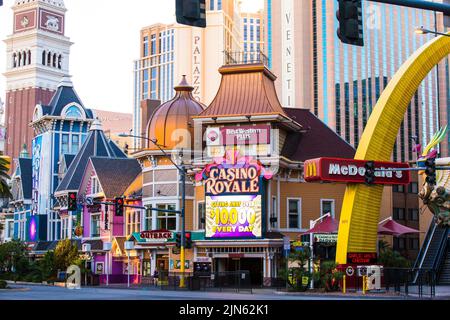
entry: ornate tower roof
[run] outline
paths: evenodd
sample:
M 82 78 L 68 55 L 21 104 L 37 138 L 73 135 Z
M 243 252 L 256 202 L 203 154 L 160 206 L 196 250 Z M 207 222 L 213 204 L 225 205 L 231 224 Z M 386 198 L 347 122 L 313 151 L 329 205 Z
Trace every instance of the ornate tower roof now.
M 117 145 L 106 137 L 102 129 L 100 121 L 96 119 L 91 126 L 89 135 L 78 153 L 71 163 L 67 172 L 57 189 L 55 193 L 61 193 L 73 190 L 78 190 L 80 186 L 83 174 L 90 158 L 93 157 L 105 157 L 115 159 L 122 159 L 127 158 L 127 155 L 123 153 Z
M 44 3 L 53 6 L 58 7 L 63 9 L 67 9 L 66 8 L 63 0 L 16 0 L 15 2 L 15 6 L 25 5 L 35 3 Z
M 197 115 L 205 109 L 204 105 L 200 103 L 193 97 L 192 92 L 195 89 L 187 83 L 186 76 L 183 76 L 181 83 L 174 88 L 176 93 L 173 99 L 161 105 L 156 109 L 151 117 L 147 126 L 148 138 L 151 139 L 156 139 L 158 144 L 162 145 L 164 149 L 172 149 L 178 144 L 183 142 L 184 135 L 181 129 L 191 133 L 191 137 L 193 137 L 193 128 L 192 117 Z M 150 143 L 149 149 L 156 149 L 158 148 Z M 178 135 L 176 130 L 180 130 Z

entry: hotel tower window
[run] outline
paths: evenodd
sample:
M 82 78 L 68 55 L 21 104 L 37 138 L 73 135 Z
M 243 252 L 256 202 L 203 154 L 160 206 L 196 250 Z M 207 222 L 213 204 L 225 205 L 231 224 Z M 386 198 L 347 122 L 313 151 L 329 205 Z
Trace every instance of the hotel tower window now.
M 300 229 L 301 227 L 301 200 L 299 199 L 288 199 L 288 228 L 291 229 Z
M 271 228 L 276 228 L 278 227 L 278 223 L 277 206 L 277 199 L 276 197 L 272 197 L 272 204 L 271 209 L 270 224 Z

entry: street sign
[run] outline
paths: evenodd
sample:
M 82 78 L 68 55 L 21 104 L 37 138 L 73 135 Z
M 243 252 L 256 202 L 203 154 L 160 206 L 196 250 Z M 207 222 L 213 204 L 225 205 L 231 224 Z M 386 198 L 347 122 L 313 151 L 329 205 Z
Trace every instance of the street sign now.
M 290 239 L 289 237 L 285 237 L 283 238 L 284 250 L 288 250 L 289 251 L 291 247 Z
M 354 268 L 352 266 L 348 266 L 346 269 L 346 272 L 347 276 L 351 276 L 350 277 L 354 275 Z
M 357 266 L 357 272 L 358 276 L 367 276 L 367 266 Z
M 86 204 L 89 205 L 93 205 L 93 198 L 91 197 L 86 197 Z
M 367 160 L 360 160 L 336 158 L 318 158 L 305 161 L 304 166 L 304 173 L 305 181 L 310 182 L 318 182 L 322 181 L 327 182 L 358 183 L 367 183 L 365 178 L 366 172 L 365 165 L 367 164 Z M 374 161 L 375 175 L 374 184 L 391 185 L 405 185 L 410 183 L 410 175 L 409 171 L 395 171 L 395 169 L 410 169 L 409 164 L 405 163 L 385 162 Z

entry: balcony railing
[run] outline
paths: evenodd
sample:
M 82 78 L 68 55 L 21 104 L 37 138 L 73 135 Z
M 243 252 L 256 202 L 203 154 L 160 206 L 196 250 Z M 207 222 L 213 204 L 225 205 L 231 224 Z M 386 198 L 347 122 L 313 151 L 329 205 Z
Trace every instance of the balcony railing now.
M 224 51 L 224 65 L 228 65 L 251 64 L 262 64 L 268 67 L 269 65 L 269 60 L 267 56 L 263 52 L 259 51 L 236 52 L 228 51 Z

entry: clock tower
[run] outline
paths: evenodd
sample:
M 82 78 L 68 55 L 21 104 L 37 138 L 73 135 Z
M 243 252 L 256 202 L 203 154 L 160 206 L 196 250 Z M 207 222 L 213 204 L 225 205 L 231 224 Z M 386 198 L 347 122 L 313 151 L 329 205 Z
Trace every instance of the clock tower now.
M 36 105 L 48 105 L 64 75 L 68 75 L 70 48 L 72 44 L 69 38 L 65 36 L 65 17 L 66 9 L 63 0 L 16 0 L 12 8 L 14 16 L 13 23 L 13 32 L 5 41 L 7 48 L 7 69 L 4 75 L 7 81 L 6 88 L 6 112 L 5 123 L 6 129 L 5 154 L 16 160 L 24 143 L 28 146 L 28 151 L 31 155 L 30 145 L 34 136 L 33 129 L 30 125 Z

